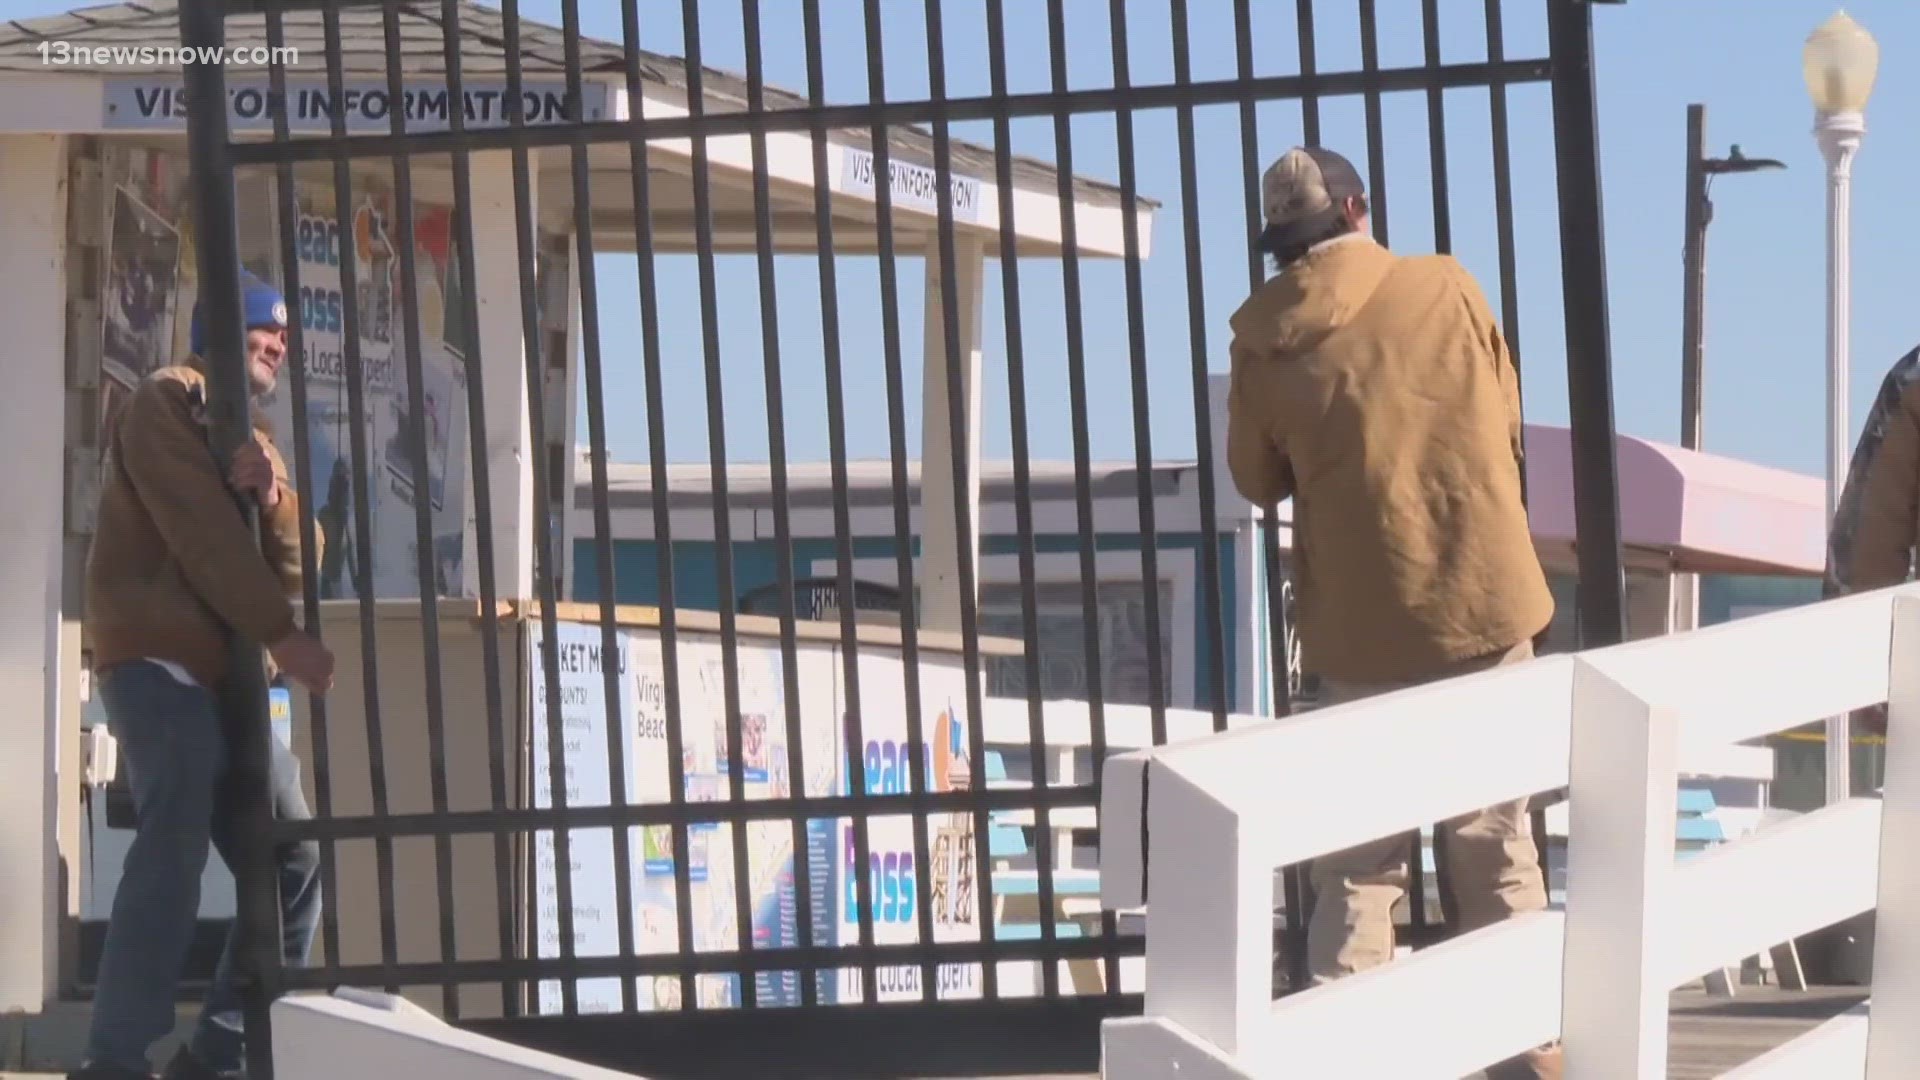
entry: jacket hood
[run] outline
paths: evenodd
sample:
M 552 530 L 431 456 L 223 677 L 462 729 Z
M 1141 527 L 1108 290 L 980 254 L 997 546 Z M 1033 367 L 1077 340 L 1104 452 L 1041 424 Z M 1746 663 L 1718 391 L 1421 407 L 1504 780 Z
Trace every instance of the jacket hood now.
M 1259 348 L 1277 359 L 1313 350 L 1325 337 L 1350 323 L 1365 308 L 1392 267 L 1396 257 L 1368 236 L 1355 234 L 1320 247 L 1262 285 L 1229 319 L 1237 342 Z

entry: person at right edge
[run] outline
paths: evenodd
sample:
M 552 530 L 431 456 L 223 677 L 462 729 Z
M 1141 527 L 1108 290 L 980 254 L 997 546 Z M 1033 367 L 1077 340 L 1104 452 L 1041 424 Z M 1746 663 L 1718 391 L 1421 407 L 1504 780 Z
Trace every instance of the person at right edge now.
M 230 801 L 231 766 L 218 703 L 228 684 L 229 631 L 266 646 L 277 672 L 319 694 L 331 688 L 335 659 L 327 647 L 296 624 L 291 600 L 303 587 L 298 497 L 256 407 L 254 439 L 242 445 L 223 472 L 209 440 L 205 316 L 195 305 L 190 357 L 149 374 L 131 394 L 113 435 L 86 580 L 86 623 L 109 726 L 121 749 L 135 802 L 136 828 L 114 897 L 98 975 L 85 1065 L 69 1080 L 149 1080 L 148 1049 L 175 1028 L 175 993 L 197 917 L 203 871 L 212 846 L 231 869 L 237 866 L 237 813 Z M 199 1023 L 163 1074 L 169 1080 L 244 1077 L 242 1004 L 235 977 L 242 941 L 230 929 Z M 277 844 L 273 856 L 281 900 L 283 960 L 291 967 L 304 963 L 319 915 L 318 846 L 311 841 Z M 285 301 L 276 288 L 248 274 L 242 278 L 247 372 L 254 397 L 271 391 L 287 355 Z M 308 817 L 292 750 L 275 738 L 271 777 L 275 817 L 286 820 Z M 260 508 L 259 535 L 250 534 L 237 499 L 252 499 Z
M 1294 148 L 1263 175 L 1261 248 L 1278 270 L 1233 314 L 1227 460 L 1239 493 L 1258 506 L 1293 499 L 1296 611 L 1304 668 L 1320 675 L 1328 705 L 1529 660 L 1555 610 L 1522 504 L 1521 422 L 1517 374 L 1491 310 L 1471 275 L 1449 255 L 1400 257 L 1370 238 L 1365 188 L 1351 162 L 1324 149 Z M 1316 986 L 1387 962 L 1394 950 L 1393 907 L 1407 889 L 1409 852 L 1404 838 L 1387 838 L 1315 860 L 1310 873 L 1315 899 L 1308 927 L 1308 966 Z M 1546 890 L 1524 797 L 1442 823 L 1454 929 L 1461 933 L 1546 906 Z M 1488 1069 L 1489 1080 L 1560 1078 L 1563 1052 L 1556 1041 Z M 1499 753 L 1499 747 L 1461 747 L 1464 753 Z
M 1913 578 L 1916 546 L 1920 544 L 1920 347 L 1901 357 L 1889 370 L 1867 416 L 1849 466 L 1830 530 L 1822 599 L 1904 585 Z M 1855 713 L 1852 726 L 1853 737 L 1865 734 L 1886 735 L 1884 704 Z

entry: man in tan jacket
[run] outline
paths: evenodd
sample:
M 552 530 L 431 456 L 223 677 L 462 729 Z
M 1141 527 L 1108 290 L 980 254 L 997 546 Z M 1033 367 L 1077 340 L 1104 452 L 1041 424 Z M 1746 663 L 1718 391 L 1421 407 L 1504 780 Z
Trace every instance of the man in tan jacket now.
M 1920 349 L 1913 349 L 1898 360 L 1887 373 L 1862 428 L 1830 527 L 1823 599 L 1906 584 L 1914 575 L 1916 548 L 1920 548 Z M 1886 735 L 1885 703 L 1853 713 L 1851 736 Z
M 263 426 L 222 473 L 209 440 L 204 319 L 197 306 L 193 318 L 193 357 L 150 374 L 133 392 L 114 431 L 87 574 L 86 621 L 101 695 L 131 783 L 138 820 L 114 899 L 98 977 L 86 1065 L 72 1076 L 92 1080 L 148 1079 L 147 1051 L 175 1027 L 174 994 L 199 909 L 200 885 L 210 846 L 234 867 L 235 822 L 222 790 L 229 764 L 217 700 L 227 680 L 228 634 L 233 629 L 267 648 L 280 673 L 319 694 L 330 688 L 335 659 L 325 646 L 296 625 L 291 599 L 302 590 L 300 511 L 284 463 Z M 166 1070 L 168 1080 L 238 1076 L 242 1057 L 241 1006 L 233 979 L 238 943 L 230 934 L 195 1034 Z M 303 964 L 319 915 L 318 849 L 310 842 L 280 845 L 276 852 L 287 964 Z M 271 390 L 287 357 L 285 302 L 272 286 L 248 276 L 243 290 L 250 381 L 255 395 Z M 276 817 L 285 820 L 308 815 L 290 748 L 276 744 L 272 781 Z M 260 534 L 250 536 L 235 495 L 253 499 L 260 508 Z
M 1906 584 L 1913 576 L 1916 546 L 1920 546 L 1920 348 L 1907 353 L 1889 370 L 1862 429 L 1838 503 L 1829 538 L 1829 551 L 1823 593 L 1827 598 Z
M 1554 605 L 1532 543 L 1521 495 L 1521 427 L 1517 375 L 1489 306 L 1469 273 L 1449 256 L 1399 257 L 1369 238 L 1364 186 L 1351 163 L 1324 149 L 1292 149 L 1263 177 L 1264 248 L 1279 270 L 1233 314 L 1227 462 L 1240 493 L 1259 506 L 1293 499 L 1296 606 L 1304 669 L 1321 676 L 1328 705 L 1530 659 L 1532 639 L 1550 624 Z M 1311 874 L 1316 899 L 1309 925 L 1309 968 L 1317 984 L 1385 963 L 1394 951 L 1392 908 L 1406 889 L 1409 853 L 1402 838 L 1389 838 L 1317 860 Z M 1462 932 L 1547 905 L 1524 798 L 1443 823 L 1444 851 L 1455 904 L 1451 919 Z M 1558 1077 L 1558 1047 L 1537 1050 L 1498 1067 L 1489 1077 Z M 1498 747 L 1463 747 L 1463 752 L 1498 752 Z

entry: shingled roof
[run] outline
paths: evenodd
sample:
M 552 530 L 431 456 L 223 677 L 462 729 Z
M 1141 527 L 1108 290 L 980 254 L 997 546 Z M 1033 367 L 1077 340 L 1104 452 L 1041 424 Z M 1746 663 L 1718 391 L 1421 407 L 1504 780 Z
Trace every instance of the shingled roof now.
M 122 55 L 109 64 L 65 63 L 50 68 L 42 57 L 41 42 L 61 42 L 88 50 L 177 46 L 180 40 L 177 4 L 165 0 L 92 6 L 40 18 L 0 21 L 0 73 L 125 75 L 177 71 L 175 64 L 125 62 L 139 57 Z M 464 0 L 458 14 L 463 75 L 502 78 L 506 72 L 505 21 L 500 9 Z M 438 2 L 401 4 L 399 24 L 405 70 L 411 75 L 444 75 L 444 27 Z M 342 69 L 350 75 L 384 75 L 387 69 L 383 13 L 379 7 L 351 6 L 340 12 Z M 526 76 L 551 78 L 566 73 L 564 31 L 523 17 L 519 21 L 521 67 Z M 299 11 L 283 15 L 284 45 L 298 50 L 302 67 L 324 76 L 325 37 L 319 12 Z M 689 72 L 684 58 L 640 50 L 642 80 L 662 96 L 684 104 Z M 748 86 L 743 75 L 702 67 L 703 99 L 708 112 L 745 110 Z M 620 74 L 626 70 L 622 44 L 581 36 L 579 45 L 583 74 Z M 931 167 L 934 142 L 922 128 L 891 128 L 889 148 L 895 159 Z M 952 167 L 956 173 L 991 181 L 997 160 L 991 148 L 952 139 Z M 1013 161 L 1014 186 L 1049 193 L 1056 191 L 1057 172 L 1049 163 L 1015 154 Z M 264 14 L 230 16 L 227 31 L 229 43 L 269 44 Z M 1111 184 L 1074 177 L 1075 199 L 1093 205 L 1119 206 L 1120 190 Z M 805 96 L 767 85 L 763 96 L 768 109 L 805 108 Z M 841 128 L 832 132 L 834 142 L 871 150 L 868 132 Z M 1150 211 L 1160 204 L 1140 197 L 1135 204 Z

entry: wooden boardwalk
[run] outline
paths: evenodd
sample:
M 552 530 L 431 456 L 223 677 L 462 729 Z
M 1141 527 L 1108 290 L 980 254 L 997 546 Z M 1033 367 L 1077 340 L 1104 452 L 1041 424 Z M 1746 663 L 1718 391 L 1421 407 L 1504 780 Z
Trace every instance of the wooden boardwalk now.
M 1670 1027 L 1669 1080 L 1712 1080 L 1854 1006 L 1867 996 L 1863 987 L 1815 987 L 1803 992 L 1788 992 L 1769 986 L 1743 986 L 1734 999 L 1710 997 L 1698 990 L 1683 990 L 1673 995 Z M 1097 1074 L 1082 1073 L 998 1078 L 1002 1080 L 1097 1080 Z
M 1804 992 L 1787 992 L 1771 987 L 1743 986 L 1736 998 L 1712 998 L 1697 990 L 1678 991 L 1672 998 L 1669 1080 L 1711 1080 L 1852 1007 L 1866 996 L 1864 989 L 1848 987 L 1816 987 Z M 997 1080 L 1099 1080 L 1095 1073 L 1052 1073 L 1043 1075 L 1001 1076 Z M 0 1080 L 58 1080 L 60 1074 L 0 1072 Z M 765 1077 L 771 1074 L 760 1069 L 733 1075 Z
M 1783 991 L 1776 988 L 1743 986 L 1736 998 L 1714 998 L 1694 989 L 1674 994 L 1670 1028 L 1670 1080 L 1709 1080 L 1778 1046 L 1866 999 L 1866 988 L 1817 986 L 1802 992 Z

